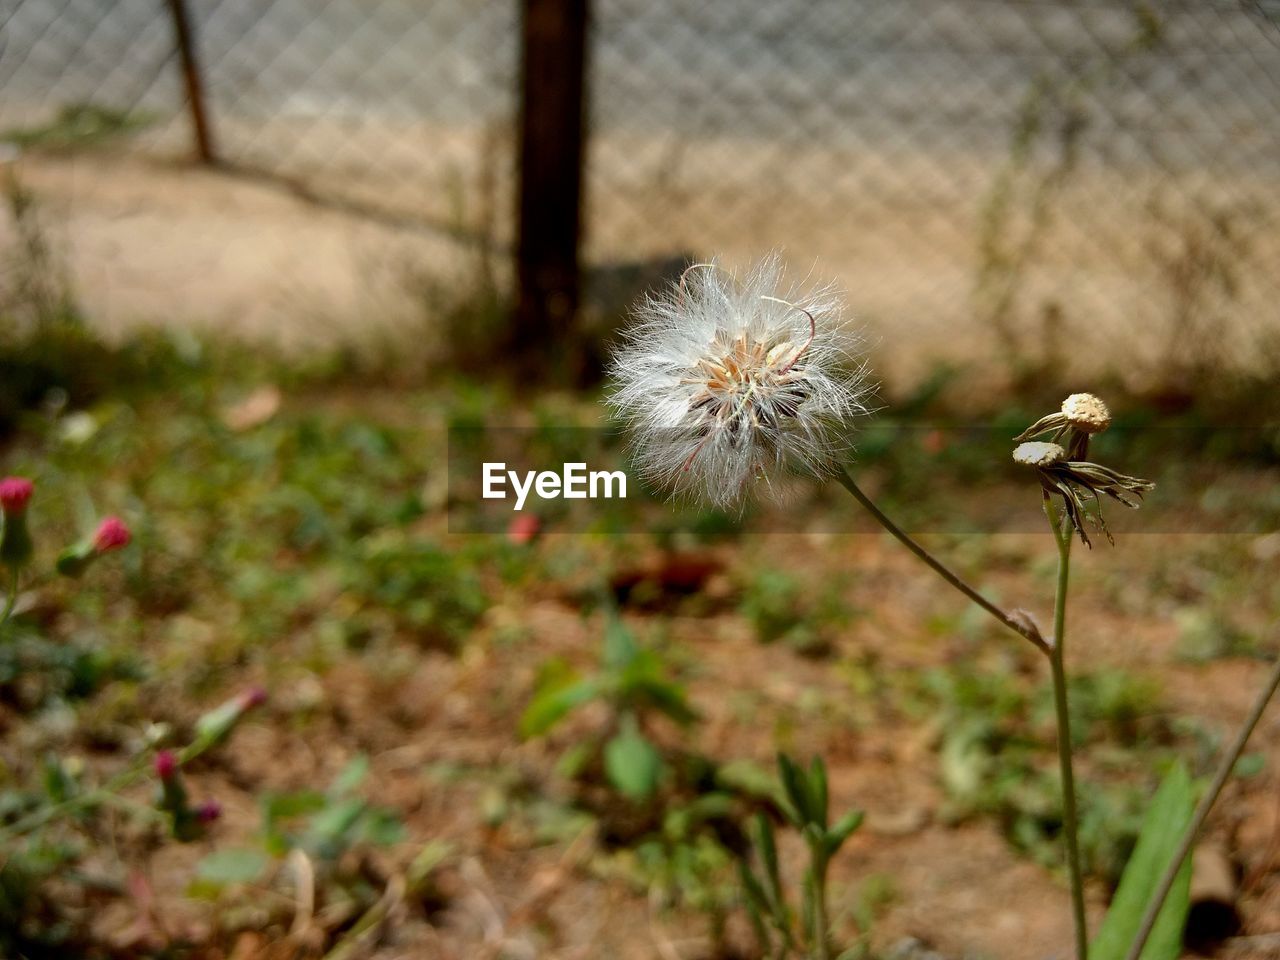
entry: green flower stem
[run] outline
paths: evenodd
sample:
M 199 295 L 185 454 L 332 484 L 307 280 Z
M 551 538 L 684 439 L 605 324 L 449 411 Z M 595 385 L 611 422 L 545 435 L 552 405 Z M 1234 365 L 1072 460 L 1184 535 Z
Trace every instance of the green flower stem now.
M 814 943 L 816 960 L 829 960 L 830 956 L 827 908 L 827 864 L 825 854 L 817 848 L 816 841 L 812 846 L 813 851 L 814 889 Z
M 78 810 L 108 802 L 107 798 L 116 792 L 128 786 L 141 777 L 148 768 L 144 765 L 139 765 L 119 773 L 102 786 L 64 801 L 38 810 L 0 829 L 0 841 L 4 842 L 39 828 L 60 817 Z
M 1188 855 L 1220 793 L 1235 767 L 1252 733 L 1280 685 L 1280 657 L 1278 657 L 1267 681 L 1257 698 L 1247 719 L 1238 732 L 1235 741 L 1223 755 L 1210 786 L 1200 801 L 1175 853 L 1168 865 L 1142 919 L 1138 932 L 1126 956 L 1126 960 L 1138 960 L 1158 918 L 1161 909 Z
M 150 772 L 150 756 L 145 760 L 117 774 L 100 787 L 34 812 L 0 829 L 0 842 L 4 842 L 38 828 L 64 815 L 82 809 L 98 805 L 114 803 L 119 799 L 114 795 L 139 780 Z M 210 740 L 198 740 L 177 753 L 182 766 L 199 756 L 219 742 Z
M 18 595 L 19 577 L 19 572 L 15 567 L 12 571 L 9 589 L 7 593 L 7 598 L 3 613 L 0 613 L 0 627 L 7 623 L 15 607 Z
M 1011 615 L 985 597 L 940 561 L 883 513 L 861 489 L 845 469 L 841 468 L 835 477 L 883 527 L 909 550 L 950 584 L 1005 626 L 1027 639 L 1043 653 L 1051 656 L 1051 648 L 1030 619 Z
M 1047 494 L 1044 501 L 1045 510 L 1056 541 L 1059 554 L 1054 609 L 1054 641 L 1049 651 L 1057 726 L 1057 745 L 1062 785 L 1066 857 L 1069 871 L 1077 960 L 1087 960 L 1088 936 L 1078 838 L 1078 817 L 1072 761 L 1072 750 L 1065 661 L 1065 627 L 1072 531 L 1070 526 L 1062 522 Z

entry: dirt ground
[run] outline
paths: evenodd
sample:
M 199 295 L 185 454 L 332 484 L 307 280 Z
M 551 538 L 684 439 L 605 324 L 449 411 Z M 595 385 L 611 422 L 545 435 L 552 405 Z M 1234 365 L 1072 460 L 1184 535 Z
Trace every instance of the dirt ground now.
M 375 957 L 695 958 L 708 956 L 705 923 L 604 877 L 591 834 L 547 844 L 516 814 L 493 826 L 484 814 L 495 770 L 530 781 L 533 791 L 563 797 L 564 785 L 548 774 L 564 737 L 521 743 L 513 732 L 543 656 L 560 654 L 587 667 L 599 646 L 596 629 L 560 597 L 509 597 L 488 611 L 485 630 L 458 658 L 401 650 L 353 660 L 319 678 L 298 665 L 276 677 L 277 701 L 242 731 L 228 760 L 195 780 L 227 801 L 228 815 L 217 840 L 229 844 L 258 820 L 252 790 L 325 783 L 358 751 L 372 756 L 374 782 L 369 794 L 401 811 L 415 844 L 444 838 L 454 851 L 438 880 L 448 906 L 430 923 L 395 902 Z M 791 537 L 750 543 L 742 553 L 808 577 L 835 569 L 855 571 L 853 599 L 869 612 L 840 635 L 835 661 L 810 661 L 781 645 L 762 645 L 734 617 L 675 616 L 666 627 L 671 641 L 697 662 L 689 696 L 706 717 L 696 743 L 712 755 L 770 762 L 781 730 L 785 747 L 800 754 L 822 752 L 830 763 L 833 808 L 860 805 L 869 818 L 833 867 L 836 910 L 848 909 L 860 881 L 876 873 L 893 877 L 896 895 L 876 924 L 874 940 L 882 949 L 914 938 L 948 958 L 1035 960 L 1067 956 L 1070 934 L 1065 881 L 1014 852 L 991 821 L 945 822 L 935 752 L 938 722 L 887 712 L 853 693 L 838 664 L 867 657 L 884 676 L 961 659 L 965 641 L 926 637 L 919 624 L 958 603 L 885 537 Z M 1242 717 L 1267 668 L 1264 662 L 1236 658 L 1191 665 L 1174 657 L 1177 629 L 1166 608 L 1125 598 L 1123 583 L 1147 577 L 1170 554 L 1185 554 L 1192 579 L 1223 551 L 1255 550 L 1266 566 L 1276 563 L 1265 538 L 1129 536 L 1117 550 L 1097 550 L 1080 561 L 1071 617 L 1071 660 L 1092 670 L 1115 667 L 1159 677 L 1170 714 L 1197 718 L 1224 736 Z M 1255 734 L 1253 750 L 1265 753 L 1267 774 L 1231 785 L 1210 829 L 1246 879 L 1240 902 L 1245 933 L 1222 956 L 1275 956 L 1259 946 L 1280 924 L 1280 805 L 1275 802 L 1280 755 L 1280 717 L 1273 712 Z M 1045 536 L 995 535 L 986 542 L 988 585 L 1008 597 L 1027 593 L 1026 571 L 1053 549 Z M 284 943 L 246 933 L 233 957 L 281 957 L 309 939 L 303 908 Z M 200 850 L 166 848 L 155 865 L 154 884 L 185 876 Z M 997 634 L 985 639 L 1030 674 L 1043 668 L 1037 653 Z M 402 869 L 409 844 L 378 863 L 389 876 Z M 303 734 L 283 721 L 304 703 L 311 718 Z M 514 626 L 527 638 L 514 648 L 491 639 Z M 1103 890 L 1089 892 L 1095 926 L 1105 907 Z M 655 625 L 643 614 L 628 617 L 641 634 Z M 456 764 L 472 775 L 452 778 L 437 773 Z M 417 664 L 405 673 L 389 666 L 396 660 Z M 556 551 L 558 538 L 550 536 L 538 549 Z M 287 665 L 288 645 L 274 654 Z

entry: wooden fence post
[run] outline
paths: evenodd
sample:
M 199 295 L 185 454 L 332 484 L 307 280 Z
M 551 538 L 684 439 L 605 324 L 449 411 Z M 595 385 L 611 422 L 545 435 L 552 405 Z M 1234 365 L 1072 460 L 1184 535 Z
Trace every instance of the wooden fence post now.
M 176 43 L 181 63 L 187 100 L 192 122 L 197 155 L 204 164 L 215 164 L 217 159 L 206 107 L 203 80 L 195 47 L 195 41 L 187 7 L 186 0 L 168 0 L 174 27 Z
M 578 376 L 580 357 L 572 336 L 579 303 L 579 259 L 584 151 L 586 44 L 590 0 L 523 0 L 519 174 L 517 297 L 512 340 L 519 361 L 552 380 Z

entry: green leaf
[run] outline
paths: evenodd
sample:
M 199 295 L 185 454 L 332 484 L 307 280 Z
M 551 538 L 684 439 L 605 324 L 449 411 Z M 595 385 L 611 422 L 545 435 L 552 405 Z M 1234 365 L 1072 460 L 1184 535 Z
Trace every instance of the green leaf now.
M 640 649 L 630 631 L 619 617 L 615 610 L 610 609 L 606 615 L 603 655 L 603 664 L 606 670 L 613 672 L 621 671 L 630 665 L 635 658 Z
M 360 838 L 367 843 L 382 846 L 389 846 L 400 842 L 405 837 L 405 829 L 396 812 L 390 809 L 376 808 L 370 810 L 362 822 L 360 830 Z
M 322 810 L 326 804 L 325 795 L 313 790 L 305 790 L 288 793 L 267 794 L 262 797 L 261 802 L 266 828 L 270 831 L 278 821 L 285 820 Z
M 1119 887 L 1090 951 L 1091 960 L 1123 960 L 1135 937 L 1143 914 L 1192 817 L 1194 803 L 1190 778 L 1184 765 L 1178 763 L 1166 776 L 1148 810 L 1135 849 L 1122 875 Z M 1140 960 L 1175 960 L 1180 955 L 1189 903 L 1191 860 L 1188 856 L 1163 906 Z
M 765 873 L 772 910 L 775 916 L 785 918 L 788 911 L 785 894 L 782 888 L 776 842 L 773 826 L 766 814 L 758 813 L 755 820 L 756 834 L 755 838 L 761 860 L 765 868 Z
M 311 821 L 308 833 L 316 842 L 343 840 L 360 819 L 368 807 L 367 802 L 359 798 L 353 798 L 332 803 L 315 815 Z
M 808 781 L 810 798 L 816 824 L 825 830 L 828 820 L 828 782 L 825 764 L 821 757 L 816 756 L 812 759 Z
M 765 914 L 770 910 L 762 886 L 744 860 L 738 860 L 740 878 L 744 892 L 744 901 L 752 927 L 762 954 L 767 955 L 771 952 L 772 944 L 764 919 Z
M 1235 765 L 1233 775 L 1239 778 L 1246 779 L 1258 776 L 1265 768 L 1265 758 L 1262 754 L 1250 753 L 1241 756 Z
M 681 725 L 686 726 L 698 719 L 697 713 L 689 706 L 683 688 L 679 685 L 660 677 L 645 676 L 638 678 L 624 677 L 621 693 L 637 706 L 651 706 Z
M 807 785 L 804 773 L 786 754 L 778 753 L 778 763 L 781 779 L 792 809 L 788 812 L 796 826 L 803 826 L 813 820 L 813 812 L 810 805 Z
M 638 731 L 633 718 L 629 717 L 622 730 L 606 744 L 604 755 L 606 773 L 610 782 L 623 794 L 634 800 L 642 800 L 651 796 L 657 787 L 662 768 L 662 760 L 657 748 Z
M 204 883 L 219 887 L 252 882 L 264 872 L 270 860 L 262 851 L 245 848 L 232 848 L 217 851 L 201 859 L 196 866 L 196 878 Z
M 828 856 L 834 855 L 841 848 L 844 843 L 861 825 L 864 819 L 864 811 L 852 810 L 834 824 L 826 833 L 826 845 Z
M 366 754 L 359 754 L 351 760 L 334 781 L 330 789 L 331 794 L 342 795 L 354 791 L 365 779 L 369 770 L 369 760 Z
M 587 679 L 539 692 L 522 715 L 519 726 L 521 736 L 527 738 L 544 734 L 570 712 L 594 698 L 601 691 L 602 683 L 599 678 L 592 677 Z

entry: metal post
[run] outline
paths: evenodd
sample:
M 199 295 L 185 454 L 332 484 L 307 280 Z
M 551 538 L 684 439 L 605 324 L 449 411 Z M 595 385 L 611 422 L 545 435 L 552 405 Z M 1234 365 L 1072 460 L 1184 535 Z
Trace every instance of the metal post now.
M 586 45 L 589 0 L 523 0 L 522 99 L 520 117 L 520 165 L 517 305 L 512 340 L 521 362 L 536 364 L 548 378 L 578 375 L 576 351 L 567 351 L 579 302 L 579 256 L 584 136 Z
M 176 43 L 180 57 L 187 99 L 192 121 L 196 149 L 199 159 L 206 164 L 213 164 L 217 162 L 206 106 L 203 81 L 195 46 L 195 42 L 187 7 L 186 0 L 168 0 L 174 27 Z

